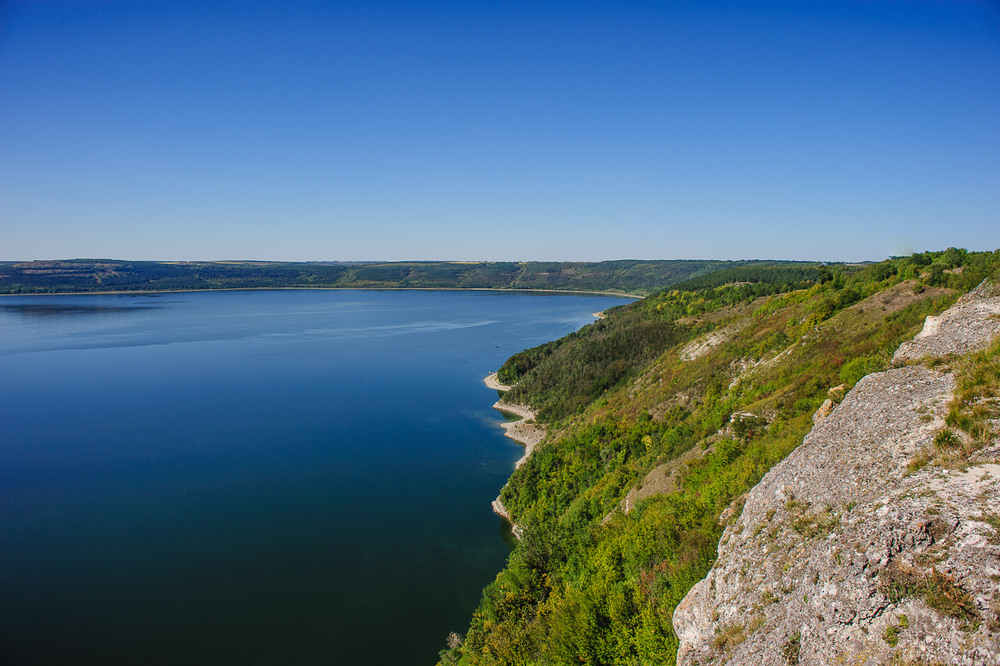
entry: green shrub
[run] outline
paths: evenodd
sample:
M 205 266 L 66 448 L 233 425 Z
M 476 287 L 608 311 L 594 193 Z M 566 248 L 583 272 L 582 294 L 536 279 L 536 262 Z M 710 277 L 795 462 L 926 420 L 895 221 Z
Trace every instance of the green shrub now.
M 844 364 L 841 368 L 839 374 L 840 380 L 849 388 L 857 384 L 860 379 L 871 373 L 885 370 L 888 364 L 885 359 L 880 356 L 867 356 L 852 359 Z

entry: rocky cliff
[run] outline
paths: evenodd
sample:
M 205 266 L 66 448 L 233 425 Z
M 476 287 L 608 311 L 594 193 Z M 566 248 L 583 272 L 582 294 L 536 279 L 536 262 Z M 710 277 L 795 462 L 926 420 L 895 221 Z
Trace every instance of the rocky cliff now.
M 954 398 L 960 357 L 984 348 L 1000 333 L 1000 298 L 993 287 L 983 284 L 938 318 L 929 318 L 923 332 L 896 352 L 895 364 L 912 363 L 864 377 L 788 458 L 774 467 L 730 512 L 713 569 L 687 595 L 674 612 L 673 624 L 680 641 L 679 664 L 818 664 L 945 663 L 1000 664 L 1000 445 L 995 397 L 979 399 L 979 415 L 986 420 L 985 437 L 973 445 L 968 434 L 946 427 L 945 421 Z

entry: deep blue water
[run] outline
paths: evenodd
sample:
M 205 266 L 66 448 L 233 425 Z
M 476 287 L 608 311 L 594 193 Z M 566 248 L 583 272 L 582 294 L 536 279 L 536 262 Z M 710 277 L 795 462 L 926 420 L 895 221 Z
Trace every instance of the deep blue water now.
M 591 313 L 626 301 L 610 297 L 492 292 L 354 291 L 237 291 L 153 295 L 0 297 L 0 664 L 433 664 L 449 630 L 463 631 L 484 587 L 504 565 L 508 550 L 502 524 L 489 508 L 522 450 L 501 434 L 494 393 L 481 380 L 518 350 L 565 334 L 593 321 Z

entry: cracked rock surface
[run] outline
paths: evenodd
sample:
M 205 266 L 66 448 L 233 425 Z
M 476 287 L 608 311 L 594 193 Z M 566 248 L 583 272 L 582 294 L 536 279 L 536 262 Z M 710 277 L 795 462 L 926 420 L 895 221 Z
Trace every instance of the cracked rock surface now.
M 974 290 L 965 295 L 953 306 L 937 317 L 928 316 L 923 330 L 911 341 L 903 342 L 892 358 L 895 363 L 919 360 L 925 356 L 937 356 L 962 355 L 986 347 L 990 341 L 1000 335 L 1000 288 L 985 281 Z

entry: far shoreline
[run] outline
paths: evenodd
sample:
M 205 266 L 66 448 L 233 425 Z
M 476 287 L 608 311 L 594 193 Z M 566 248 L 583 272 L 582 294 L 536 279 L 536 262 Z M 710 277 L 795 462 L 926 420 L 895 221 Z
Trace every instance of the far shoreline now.
M 194 289 L 160 290 L 77 291 L 21 293 L 0 293 L 0 296 L 56 296 L 79 295 L 153 295 L 237 291 L 346 291 L 350 290 L 363 291 L 471 291 L 515 293 L 567 294 L 615 297 L 641 300 L 644 296 L 622 292 L 525 288 L 479 287 L 380 287 L 348 286 L 340 287 L 305 286 L 295 286 L 291 287 L 229 287 Z

